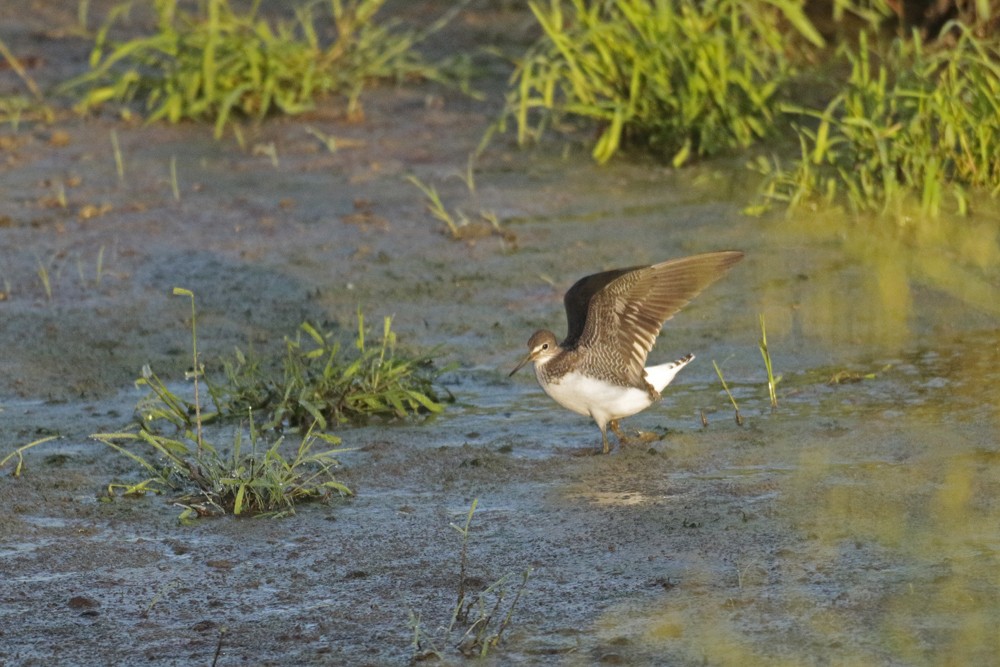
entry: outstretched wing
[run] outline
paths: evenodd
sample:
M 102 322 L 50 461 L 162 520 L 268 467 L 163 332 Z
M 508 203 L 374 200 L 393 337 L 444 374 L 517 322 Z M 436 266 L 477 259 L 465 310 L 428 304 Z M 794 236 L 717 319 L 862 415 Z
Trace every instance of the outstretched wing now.
M 576 344 L 590 348 L 592 354 L 601 359 L 603 368 L 623 369 L 621 380 L 633 386 L 642 386 L 645 361 L 663 324 L 697 295 L 743 257 L 743 253 L 736 251 L 724 251 L 686 257 L 632 270 L 611 271 L 584 278 L 571 289 L 571 293 L 583 283 L 574 299 L 589 296 L 586 316 Z M 573 332 L 574 320 L 571 314 L 570 332 Z M 568 292 L 566 299 L 568 313 L 570 309 Z

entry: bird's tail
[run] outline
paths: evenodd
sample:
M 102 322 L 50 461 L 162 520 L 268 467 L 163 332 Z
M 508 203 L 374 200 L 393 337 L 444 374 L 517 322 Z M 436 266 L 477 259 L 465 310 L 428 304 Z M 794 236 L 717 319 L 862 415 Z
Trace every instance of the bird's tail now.
M 694 355 L 689 353 L 683 357 L 673 362 L 645 368 L 645 376 L 648 383 L 653 386 L 657 392 L 662 392 L 665 387 L 671 382 L 680 370 L 694 359 Z

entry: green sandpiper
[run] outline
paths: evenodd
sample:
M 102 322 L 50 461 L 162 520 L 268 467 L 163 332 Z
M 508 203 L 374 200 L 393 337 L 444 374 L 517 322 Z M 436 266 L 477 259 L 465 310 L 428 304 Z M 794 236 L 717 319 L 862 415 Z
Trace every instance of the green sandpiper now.
M 566 409 L 593 418 L 601 432 L 604 454 L 609 452 L 607 426 L 611 428 L 622 443 L 618 420 L 644 410 L 661 398 L 661 393 L 683 367 L 695 358 L 691 353 L 673 362 L 645 367 L 646 360 L 664 323 L 742 258 L 744 253 L 737 251 L 719 251 L 670 260 L 658 264 L 605 271 L 584 277 L 575 283 L 564 296 L 569 333 L 561 344 L 550 330 L 537 330 L 528 341 L 529 354 L 510 372 L 511 376 L 528 363 L 533 362 L 537 380 L 547 394 Z

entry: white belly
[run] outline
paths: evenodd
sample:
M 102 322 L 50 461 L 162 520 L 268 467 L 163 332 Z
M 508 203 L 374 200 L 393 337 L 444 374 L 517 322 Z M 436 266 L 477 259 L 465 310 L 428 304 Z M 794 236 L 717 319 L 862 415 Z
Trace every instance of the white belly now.
M 546 393 L 562 406 L 581 415 L 592 416 L 599 424 L 633 415 L 647 408 L 653 403 L 647 391 L 635 388 L 618 386 L 588 377 L 575 372 L 563 376 L 558 383 L 541 384 Z
M 568 373 L 560 378 L 558 382 L 545 384 L 542 379 L 536 363 L 535 370 L 539 383 L 550 397 L 564 407 L 579 414 L 592 417 L 602 429 L 607 422 L 631 416 L 649 407 L 653 401 L 648 392 L 642 389 L 621 386 L 612 384 L 573 372 Z M 694 356 L 690 355 L 682 360 L 644 368 L 646 379 L 659 393 L 665 388 L 682 368 L 693 360 Z

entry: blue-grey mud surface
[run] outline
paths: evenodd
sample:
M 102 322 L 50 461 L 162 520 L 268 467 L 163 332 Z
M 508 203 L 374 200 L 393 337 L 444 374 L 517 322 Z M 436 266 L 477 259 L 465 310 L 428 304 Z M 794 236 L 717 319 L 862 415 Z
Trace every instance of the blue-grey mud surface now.
M 487 97 L 480 102 L 432 85 L 377 89 L 364 96 L 365 119 L 348 123 L 334 99 L 305 116 L 244 127 L 245 143 L 211 141 L 211 127 L 128 124 L 112 114 L 3 128 L 0 134 L 0 455 L 48 434 L 60 438 L 27 451 L 21 476 L 0 469 L 0 665 L 404 664 L 437 650 L 446 663 L 461 662 L 462 626 L 447 632 L 458 589 L 462 524 L 477 499 L 468 546 L 468 585 L 481 589 L 501 580 L 505 615 L 527 571 L 527 583 L 489 664 L 636 665 L 989 664 L 1000 654 L 1000 377 L 998 212 L 985 204 L 970 220 L 863 224 L 831 210 L 750 219 L 740 213 L 756 185 L 737 161 L 698 164 L 679 173 L 635 156 L 595 167 L 582 146 L 555 141 L 521 151 L 500 135 L 476 163 L 474 193 L 462 180 L 468 158 L 497 112 L 505 66 L 484 56 Z M 145 363 L 180 387 L 189 359 L 189 301 L 170 295 L 175 286 L 197 294 L 200 355 L 210 363 L 238 347 L 273 356 L 304 319 L 352 329 L 359 306 L 373 323 L 390 314 L 401 345 L 437 353 L 457 366 L 442 379 L 456 400 L 437 419 L 338 429 L 346 448 L 337 477 L 356 491 L 355 498 L 306 505 L 286 519 L 214 518 L 180 526 L 170 494 L 100 501 L 110 483 L 141 481 L 142 470 L 88 436 L 125 427 L 141 394 L 131 386 Z M 564 332 L 561 294 L 586 273 L 730 247 L 745 250 L 747 259 L 667 325 L 650 360 L 697 354 L 658 405 L 622 424 L 650 435 L 644 443 L 600 456 L 577 456 L 601 444 L 595 425 L 552 404 L 527 373 L 507 379 L 531 332 L 543 326 Z M 42 56 L 35 78 L 54 81 L 81 68 L 87 43 L 70 36 L 76 8 L 0 1 L 0 36 L 16 53 Z M 527 10 L 476 1 L 443 34 L 460 46 L 494 43 L 514 53 L 533 35 Z M 504 232 L 454 242 L 427 212 L 409 174 L 437 187 L 446 205 L 470 217 L 493 210 Z M 761 314 L 779 383 L 777 409 L 770 408 L 759 343 Z M 740 426 L 711 362 L 717 362 L 743 415 Z M 119 180 L 109 140 L 115 129 L 125 168 Z M 426 21 L 434 13 L 412 4 L 408 17 Z M 172 195 L 170 161 L 175 160 L 180 197 Z

